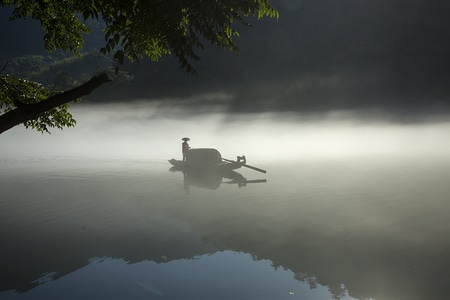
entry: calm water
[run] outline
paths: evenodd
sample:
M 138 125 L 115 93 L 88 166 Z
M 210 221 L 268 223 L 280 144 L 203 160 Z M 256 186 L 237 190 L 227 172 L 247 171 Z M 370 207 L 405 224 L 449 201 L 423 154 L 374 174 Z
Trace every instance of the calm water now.
M 192 179 L 186 183 L 182 173 L 169 171 L 170 165 L 164 160 L 102 160 L 59 157 L 46 159 L 3 159 L 1 172 L 2 198 L 0 203 L 1 253 L 1 272 L 0 299 L 335 299 L 441 299 L 448 296 L 450 249 L 449 193 L 450 161 L 415 161 L 408 159 L 310 161 L 283 165 L 271 164 L 264 166 L 269 171 L 266 175 L 242 168 L 238 172 L 248 180 L 267 180 L 244 186 L 232 183 L 232 179 L 223 178 L 221 184 L 208 187 L 208 182 Z
M 127 112 L 122 109 L 103 107 L 100 114 L 90 109 L 81 114 L 77 128 L 42 136 L 16 128 L 0 136 L 0 299 L 315 299 L 445 299 L 449 296 L 450 267 L 450 123 L 410 124 L 364 123 L 347 119 L 326 118 L 318 122 L 286 115 L 250 115 L 229 117 L 219 112 L 179 118 L 179 114 L 168 115 L 145 110 Z M 267 175 L 243 167 L 229 179 L 214 175 L 184 177 L 182 173 L 169 171 L 167 159 L 179 157 L 183 135 L 191 136 L 191 147 L 215 146 L 228 158 L 246 154 L 248 163 L 267 170 Z

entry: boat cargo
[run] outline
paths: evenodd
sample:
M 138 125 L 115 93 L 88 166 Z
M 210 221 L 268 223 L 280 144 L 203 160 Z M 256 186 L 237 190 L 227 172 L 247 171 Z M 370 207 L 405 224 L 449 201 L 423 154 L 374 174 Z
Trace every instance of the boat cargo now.
M 245 165 L 246 161 L 245 156 L 238 156 L 236 161 L 226 160 L 228 159 L 223 159 L 219 151 L 215 149 L 211 148 L 196 148 L 194 149 L 190 149 L 186 154 L 186 161 L 172 159 L 168 161 L 175 167 L 182 169 L 196 169 L 213 170 L 224 171 L 237 169 Z

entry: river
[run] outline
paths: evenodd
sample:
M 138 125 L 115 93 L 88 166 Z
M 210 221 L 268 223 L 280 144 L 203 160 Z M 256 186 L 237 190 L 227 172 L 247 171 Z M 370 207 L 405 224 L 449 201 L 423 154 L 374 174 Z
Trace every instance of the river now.
M 1 137 L 0 174 L 1 195 L 0 206 L 1 262 L 0 299 L 311 299 L 439 299 L 448 296 L 450 252 L 450 201 L 450 148 L 447 142 L 450 126 L 447 122 L 410 124 L 355 120 L 341 115 L 316 118 L 287 114 L 262 114 L 230 116 L 222 112 L 191 114 L 184 118 L 183 111 L 143 113 L 137 118 L 118 112 L 116 107 L 106 108 L 103 113 L 79 110 L 78 127 L 44 136 L 16 128 Z M 248 164 L 267 170 L 266 174 L 242 167 L 232 179 L 213 175 L 204 177 L 190 176 L 171 170 L 167 159 L 181 157 L 181 136 L 191 136 L 191 147 L 215 147 L 228 159 L 245 153 Z

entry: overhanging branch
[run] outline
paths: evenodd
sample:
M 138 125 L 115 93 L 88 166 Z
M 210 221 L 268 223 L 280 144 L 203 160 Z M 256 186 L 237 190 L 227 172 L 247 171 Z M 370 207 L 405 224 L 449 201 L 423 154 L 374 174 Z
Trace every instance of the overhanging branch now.
M 0 134 L 7 130 L 8 130 L 17 125 L 33 119 L 37 118 L 45 112 L 49 110 L 82 97 L 88 95 L 100 86 L 110 81 L 109 77 L 104 73 L 103 73 L 92 78 L 87 82 L 80 86 L 70 90 L 48 98 L 46 100 L 32 104 L 26 104 L 16 108 L 15 109 L 0 116 Z

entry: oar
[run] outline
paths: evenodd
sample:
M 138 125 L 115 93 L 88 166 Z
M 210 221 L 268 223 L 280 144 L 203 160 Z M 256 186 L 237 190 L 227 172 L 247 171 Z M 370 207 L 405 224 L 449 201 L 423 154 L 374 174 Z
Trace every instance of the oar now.
M 266 170 L 261 169 L 256 167 L 245 164 L 243 164 L 243 166 L 254 170 L 257 171 L 264 173 L 266 173 Z M 237 162 L 232 160 L 231 160 L 223 158 L 221 158 L 225 161 L 230 162 Z
M 246 183 L 265 183 L 268 181 L 265 179 L 262 179 L 258 180 L 247 180 Z

